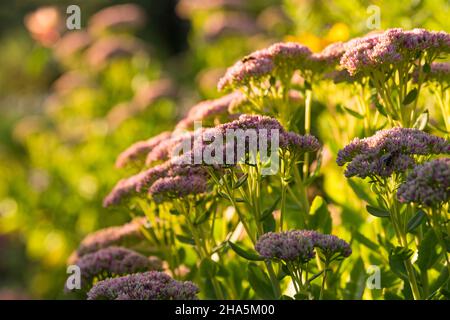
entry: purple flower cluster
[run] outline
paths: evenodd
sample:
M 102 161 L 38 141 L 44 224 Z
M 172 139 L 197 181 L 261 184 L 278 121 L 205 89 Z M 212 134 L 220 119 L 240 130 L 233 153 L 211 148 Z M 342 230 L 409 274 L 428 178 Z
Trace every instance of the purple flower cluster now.
M 405 182 L 400 186 L 397 192 L 397 196 L 400 202 L 410 202 L 429 207 L 438 206 L 449 201 L 450 199 L 450 158 L 439 158 L 416 166 L 407 177 Z
M 116 167 L 119 168 L 125 167 L 128 163 L 134 162 L 141 159 L 146 156 L 151 150 L 167 139 L 171 136 L 171 132 L 162 132 L 162 133 L 154 137 L 147 140 L 137 142 L 132 145 L 124 151 L 119 155 L 116 161 Z
M 252 80 L 257 80 L 264 76 L 276 73 L 280 68 L 282 72 L 287 72 L 286 67 L 290 67 L 291 71 L 298 69 L 309 69 L 311 64 L 311 52 L 309 48 L 300 44 L 291 42 L 285 43 L 276 43 L 267 48 L 256 51 L 240 60 L 227 70 L 225 75 L 219 80 L 218 87 L 219 90 L 231 89 L 243 86 L 247 84 Z
M 108 279 L 96 283 L 88 293 L 88 300 L 196 300 L 199 290 L 197 286 L 189 281 L 183 282 L 174 280 L 168 275 L 162 272 L 150 271 L 151 272 L 140 273 L 128 275 L 123 277 Z
M 186 153 L 182 156 L 173 160 L 177 163 L 194 163 L 196 157 L 205 160 L 202 156 L 208 153 L 207 150 L 211 145 L 216 146 L 215 142 L 220 141 L 221 155 L 215 153 L 211 156 L 217 156 L 214 163 L 204 163 L 220 166 L 236 165 L 238 162 L 243 161 L 242 156 L 247 157 L 252 153 L 258 151 L 265 151 L 266 156 L 270 154 L 271 148 L 273 129 L 278 134 L 279 140 L 279 147 L 287 149 L 297 154 L 316 151 L 321 147 L 316 137 L 310 135 L 302 136 L 292 132 L 286 132 L 279 122 L 275 119 L 270 117 L 257 115 L 241 115 L 237 120 L 204 130 L 194 143 L 194 147 L 191 152 Z M 241 141 L 239 136 L 240 132 L 245 140 Z M 239 151 L 239 147 L 243 147 L 243 155 Z M 249 132 L 254 133 L 253 140 Z
M 115 226 L 99 230 L 86 236 L 81 242 L 77 250 L 77 256 L 80 257 L 86 254 L 91 253 L 110 246 L 117 246 L 128 245 L 139 242 L 143 239 L 141 229 L 147 222 L 147 217 L 140 217 L 132 220 L 132 221 L 121 226 Z
M 303 153 L 310 152 L 314 152 L 320 149 L 321 146 L 317 138 L 311 135 L 300 135 L 296 133 L 292 132 L 283 132 L 280 138 L 280 147 L 283 149 L 287 149 L 296 155 L 299 155 Z
M 149 166 L 156 162 L 161 161 L 167 160 L 174 156 L 178 155 L 186 150 L 190 150 L 192 147 L 194 139 L 205 129 L 201 128 L 193 132 L 181 132 L 175 133 L 169 138 L 162 141 L 150 151 L 147 155 L 146 161 L 146 165 Z
M 206 193 L 207 189 L 207 184 L 208 180 L 206 175 L 198 174 L 189 174 L 187 175 L 161 178 L 155 181 L 151 186 L 148 191 L 149 195 L 158 203 L 162 202 L 166 200 L 172 200 L 175 198 L 183 198 L 189 195 Z
M 306 263 L 315 256 L 314 247 L 314 243 L 310 237 L 302 233 L 302 231 L 296 230 L 288 231 L 278 233 L 270 232 L 263 235 L 259 238 L 255 245 L 255 249 L 260 255 L 266 259 L 282 260 L 288 262 L 295 262 Z
M 339 64 L 341 58 L 345 52 L 346 48 L 346 44 L 342 42 L 337 42 L 331 44 L 324 48 L 321 52 L 312 54 L 311 56 L 311 60 L 314 66 L 314 70 L 321 73 L 325 71 L 333 68 Z
M 242 94 L 238 92 L 235 92 L 214 100 L 209 100 L 203 101 L 191 108 L 188 113 L 187 116 L 178 123 L 174 131 L 185 130 L 191 128 L 195 121 L 202 121 L 202 126 L 206 122 L 219 118 L 225 118 L 230 121 L 229 106 L 233 101 L 242 97 Z
M 330 260 L 336 257 L 341 257 L 345 258 L 351 255 L 352 251 L 349 244 L 345 240 L 341 239 L 334 235 L 324 234 L 319 234 L 315 243 L 315 247 L 319 249 L 320 253 L 322 253 L 325 257 L 325 259 Z
M 278 233 L 270 232 L 263 235 L 259 238 L 255 246 L 256 251 L 263 257 L 267 259 L 283 260 L 284 262 L 296 261 L 304 263 L 315 257 L 315 247 L 329 260 L 336 257 L 347 257 L 351 255 L 352 251 L 349 244 L 345 241 L 333 235 L 324 234 L 311 230 L 293 230 Z
M 444 32 L 428 31 L 424 29 L 415 29 L 407 31 L 399 28 L 389 29 L 382 33 L 370 34 L 364 37 L 352 40 L 346 44 L 346 50 L 340 61 L 341 66 L 347 70 L 352 75 L 361 72 L 370 72 L 385 66 L 389 67 L 400 62 L 412 62 L 417 59 L 419 54 L 427 54 L 433 58 L 442 53 L 450 53 L 450 34 Z
M 357 176 L 361 178 L 376 176 L 387 177 L 391 175 L 395 172 L 404 172 L 415 164 L 414 155 L 446 154 L 450 153 L 450 143 L 444 139 L 424 132 L 418 129 L 402 128 L 397 127 L 392 129 L 378 131 L 374 136 L 362 139 L 356 138 L 348 145 L 338 152 L 337 160 L 337 164 L 342 166 L 348 163 L 345 173 L 346 177 Z
M 205 169 L 199 166 L 189 166 L 184 164 L 169 160 L 160 165 L 148 169 L 130 177 L 120 180 L 112 190 L 105 198 L 103 202 L 104 207 L 108 207 L 112 205 L 116 205 L 122 202 L 122 200 L 134 194 L 140 194 L 146 191 L 155 183 L 159 180 L 164 178 L 185 177 L 194 177 L 206 176 L 206 172 Z M 171 180 L 172 182 L 177 181 L 182 181 L 182 178 L 175 180 Z M 197 183 L 200 179 L 196 179 Z M 191 189 L 191 193 L 193 193 L 193 189 Z
M 116 276 L 145 271 L 154 270 L 161 270 L 162 264 L 160 260 L 150 259 L 134 251 L 121 247 L 108 247 L 92 253 L 89 253 L 79 258 L 76 262 L 81 272 L 81 284 L 84 289 L 90 287 L 95 279 L 103 279 L 107 277 Z

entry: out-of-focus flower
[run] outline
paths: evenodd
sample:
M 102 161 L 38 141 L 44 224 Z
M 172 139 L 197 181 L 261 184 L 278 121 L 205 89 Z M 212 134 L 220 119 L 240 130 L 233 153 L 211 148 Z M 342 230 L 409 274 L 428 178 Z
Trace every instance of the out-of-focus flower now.
M 348 145 L 338 152 L 336 163 L 342 167 L 345 163 L 349 163 L 345 172 L 346 177 L 357 176 L 363 178 L 370 176 L 389 176 L 396 172 L 403 172 L 415 163 L 413 156 L 418 155 L 445 154 L 450 153 L 450 143 L 444 139 L 424 132 L 418 129 L 402 128 L 395 128 L 379 131 L 371 137 L 362 139 L 356 138 Z
M 145 159 L 145 158 L 149 152 L 163 141 L 171 137 L 171 132 L 166 131 L 161 133 L 156 136 L 144 141 L 139 141 L 133 144 L 124 151 L 119 155 L 116 161 L 116 167 L 121 168 L 125 167 L 128 163 L 134 162 Z
M 54 49 L 55 56 L 59 59 L 64 61 L 68 59 L 77 53 L 81 52 L 85 49 L 90 45 L 92 41 L 92 37 L 88 32 L 84 31 L 71 31 L 66 33 L 65 33 L 63 37 L 55 44 Z
M 191 282 L 184 282 L 176 281 L 166 274 L 161 272 L 151 271 L 143 273 L 133 274 L 122 277 L 104 280 L 96 283 L 88 293 L 88 300 L 193 300 L 197 299 L 197 294 L 199 290 L 197 286 Z
M 246 36 L 250 36 L 259 33 L 261 30 L 256 23 L 253 18 L 243 13 L 236 12 L 232 13 L 219 12 L 209 15 L 204 25 L 203 29 L 205 36 L 208 41 L 213 41 L 225 36 L 235 35 Z
M 310 237 L 297 230 L 292 230 L 278 233 L 270 232 L 262 235 L 255 244 L 255 249 L 260 255 L 266 259 L 282 260 L 286 262 L 293 262 L 306 263 L 315 256 L 314 247 L 314 243 Z
M 116 5 L 103 9 L 92 16 L 89 21 L 89 31 L 94 34 L 99 34 L 107 30 L 111 30 L 112 31 L 134 29 L 144 26 L 146 21 L 146 16 L 144 10 L 140 6 L 133 4 L 123 4 L 119 5 Z
M 144 238 L 141 232 L 141 230 L 147 222 L 147 217 L 134 218 L 131 222 L 130 222 L 120 226 L 114 226 L 99 230 L 86 236 L 81 242 L 76 252 L 68 262 L 69 264 L 73 264 L 78 258 L 86 254 L 91 253 L 110 246 L 131 246 L 142 241 Z
M 119 276 L 139 272 L 154 270 L 160 270 L 162 266 L 162 262 L 160 260 L 150 259 L 134 251 L 121 247 L 108 247 L 91 253 L 85 254 L 76 261 L 76 265 L 80 268 L 81 278 L 81 286 L 85 289 L 89 288 L 93 283 L 95 279 L 104 279 L 108 277 Z
M 442 84 L 450 84 L 450 63 L 441 62 L 443 63 L 441 63 L 435 62 L 430 65 L 430 72 L 426 74 L 426 79 L 427 81 L 431 81 Z
M 107 61 L 120 57 L 127 57 L 132 56 L 137 53 L 146 51 L 145 45 L 136 39 L 130 37 L 122 36 L 110 36 L 96 41 L 86 52 L 86 57 L 87 61 L 90 66 L 98 68 L 103 66 Z
M 180 130 L 186 130 L 191 128 L 196 121 L 202 121 L 202 126 L 206 126 L 211 123 L 211 119 L 214 124 L 218 124 L 213 120 L 218 119 L 232 120 L 229 111 L 229 106 L 234 100 L 238 99 L 243 95 L 239 92 L 235 92 L 216 99 L 203 101 L 192 107 L 189 111 L 186 117 L 181 120 L 176 126 L 175 131 Z
M 176 89 L 174 86 L 172 81 L 168 79 L 161 79 L 150 82 L 148 82 L 138 87 L 132 100 L 128 102 L 122 102 L 111 108 L 106 117 L 110 126 L 114 128 L 118 127 L 121 123 L 145 110 L 159 99 L 170 97 L 174 97 L 176 94 Z
M 81 87 L 87 87 L 92 85 L 88 76 L 84 74 L 79 71 L 70 71 L 63 74 L 57 79 L 53 82 L 52 86 L 56 94 L 60 95 L 64 95 L 71 92 L 75 89 Z
M 402 202 L 410 202 L 428 207 L 437 207 L 450 201 L 450 158 L 439 158 L 416 166 L 407 177 L 405 182 L 399 187 L 397 194 L 398 199 Z
M 25 25 L 28 30 L 31 34 L 34 39 L 44 46 L 50 47 L 59 39 L 62 29 L 63 24 L 61 15 L 57 8 L 53 6 L 48 6 L 39 8 L 35 11 L 25 16 Z
M 171 97 L 175 96 L 176 91 L 175 87 L 173 83 L 170 79 L 160 79 L 152 82 L 149 82 L 143 85 L 138 88 L 133 99 L 132 103 L 138 111 L 143 110 L 154 102 L 158 99 L 165 97 Z
M 195 12 L 202 11 L 207 11 L 217 9 L 242 9 L 246 5 L 245 1 L 241 0 L 211 0 L 207 1 L 201 0 L 182 0 L 177 3 L 176 11 L 179 16 L 183 18 L 190 18 Z
M 130 177 L 122 179 L 117 183 L 109 194 L 105 198 L 103 202 L 103 207 L 107 207 L 121 203 L 127 197 L 136 192 L 137 186 L 143 178 L 147 172 L 144 171 Z

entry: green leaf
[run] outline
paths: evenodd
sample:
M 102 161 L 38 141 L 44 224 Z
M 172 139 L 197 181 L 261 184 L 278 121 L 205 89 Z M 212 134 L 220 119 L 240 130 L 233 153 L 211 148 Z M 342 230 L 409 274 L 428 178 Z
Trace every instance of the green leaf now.
M 343 108 L 346 112 L 355 117 L 359 119 L 363 119 L 364 117 L 364 115 L 362 115 L 359 113 L 347 107 L 343 106 Z
M 308 225 L 311 229 L 316 230 L 320 229 L 325 233 L 331 233 L 331 224 L 332 224 L 330 212 L 329 212 L 326 201 L 320 196 L 316 196 L 313 201 L 310 208 L 310 215 Z
M 406 269 L 404 263 L 404 261 L 410 257 L 413 253 L 411 250 L 401 247 L 396 247 L 391 250 L 389 256 L 389 265 L 392 271 L 404 281 L 408 281 L 408 278 Z
M 430 288 L 430 292 L 435 292 L 442 288 L 450 279 L 448 268 L 445 266 L 444 265 L 438 277 L 435 281 L 431 283 Z
M 353 238 L 358 242 L 370 249 L 376 252 L 378 252 L 379 248 L 379 245 L 374 242 L 357 231 L 355 229 L 353 232 Z
M 425 63 L 423 66 L 423 72 L 426 73 L 430 73 L 431 71 L 431 67 L 429 63 Z
M 414 88 L 406 95 L 402 103 L 404 105 L 408 105 L 414 101 L 417 98 L 418 92 L 417 88 Z
M 182 243 L 191 245 L 195 245 L 195 242 L 193 238 L 187 236 L 181 235 L 176 235 L 177 240 Z
M 371 197 L 369 193 L 364 190 L 363 186 L 360 185 L 359 182 L 358 182 L 353 179 L 347 179 L 347 181 L 350 186 L 355 193 L 358 197 L 359 198 L 365 201 L 369 204 L 374 204 L 374 200 Z
M 205 210 L 201 215 L 197 216 L 193 223 L 196 226 L 201 224 L 208 220 L 208 219 L 211 215 L 213 211 L 214 210 Z
M 424 211 L 420 209 L 419 209 L 413 217 L 411 217 L 407 224 L 407 232 L 411 233 L 426 220 L 426 215 Z
M 426 232 L 426 233 L 423 239 L 419 245 L 418 252 L 417 265 L 419 266 L 420 270 L 425 271 L 431 268 L 439 257 L 439 255 L 437 251 L 438 241 L 434 231 L 431 229 Z
M 350 280 L 346 283 L 344 291 L 344 299 L 357 300 L 361 299 L 363 295 L 366 285 L 366 281 L 367 275 L 363 260 L 359 257 L 355 262 L 352 267 L 350 274 Z
M 271 206 L 271 207 L 264 210 L 261 215 L 260 221 L 264 221 L 266 219 L 270 216 L 272 216 L 273 211 L 275 210 L 278 204 L 281 199 L 281 196 L 279 196 Z
M 234 243 L 230 241 L 228 241 L 228 243 L 231 248 L 235 253 L 244 258 L 251 261 L 260 261 L 264 260 L 264 258 L 257 254 L 255 251 L 241 247 Z
M 237 189 L 243 185 L 247 180 L 248 176 L 248 173 L 246 173 L 240 177 L 237 182 L 233 187 L 233 189 Z
M 378 95 L 376 89 L 372 89 L 371 91 L 371 95 L 370 100 L 372 103 L 380 113 L 381 114 L 386 117 L 387 117 L 387 113 L 383 105 L 379 102 Z
M 219 268 L 218 264 L 209 258 L 205 258 L 201 261 L 199 269 L 200 275 L 201 275 L 205 278 L 210 278 L 214 276 L 215 276 L 219 269 Z
M 259 266 L 254 263 L 248 263 L 248 280 L 252 288 L 255 292 L 260 298 L 270 300 L 278 298 L 279 297 L 275 297 L 272 288 L 269 277 Z
M 391 214 L 387 211 L 386 210 L 375 207 L 368 205 L 367 204 L 366 209 L 370 214 L 374 216 L 383 218 L 385 217 L 389 217 L 390 215 Z
M 417 119 L 413 126 L 413 128 L 420 129 L 418 130 L 423 130 L 427 125 L 429 118 L 429 114 L 427 109 L 426 111 L 421 114 Z

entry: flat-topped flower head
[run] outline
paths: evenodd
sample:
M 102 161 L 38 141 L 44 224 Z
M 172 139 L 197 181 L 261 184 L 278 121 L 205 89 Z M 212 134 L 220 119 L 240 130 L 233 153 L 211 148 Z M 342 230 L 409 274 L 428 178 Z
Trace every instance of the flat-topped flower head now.
M 237 62 L 227 70 L 226 74 L 219 80 L 218 87 L 219 90 L 234 89 L 247 85 L 253 80 L 257 81 L 267 75 L 283 76 L 290 78 L 295 70 L 308 70 L 312 69 L 311 52 L 309 48 L 298 43 L 290 42 L 276 43 L 265 49 L 256 51 Z
M 314 248 L 314 244 L 312 240 L 309 236 L 305 235 L 300 232 L 293 230 L 294 231 L 289 231 L 277 233 L 271 232 L 265 234 L 260 237 L 255 245 L 255 249 L 260 255 L 266 259 L 281 260 L 287 262 L 293 262 L 306 263 L 315 256 Z
M 266 49 L 264 49 L 252 53 L 237 62 L 227 70 L 224 76 L 219 80 L 218 85 L 219 91 L 241 87 L 246 84 L 251 80 L 256 80 L 271 73 L 274 68 L 274 63 L 269 53 Z
M 311 135 L 300 135 L 296 133 L 292 132 L 283 132 L 280 138 L 280 147 L 283 149 L 287 149 L 296 155 L 300 155 L 304 153 L 310 152 L 314 152 L 319 150 L 321 146 L 317 138 Z
M 333 70 L 339 63 L 341 58 L 345 52 L 346 47 L 345 43 L 341 42 L 336 42 L 331 44 L 324 48 L 321 52 L 312 54 L 311 57 L 312 66 L 314 71 L 320 73 Z
M 156 146 L 147 154 L 146 161 L 146 165 L 149 166 L 159 161 L 164 161 L 170 159 L 171 157 L 178 156 L 182 153 L 191 149 L 193 145 L 193 141 L 203 132 L 204 128 L 200 128 L 195 131 L 191 132 L 175 132 L 170 138 L 166 139 Z
M 232 117 L 229 112 L 229 106 L 234 100 L 239 99 L 243 95 L 239 92 L 234 92 L 217 99 L 203 101 L 191 108 L 188 113 L 186 117 L 181 120 L 176 126 L 175 131 L 180 130 L 186 130 L 191 128 L 196 121 L 202 121 L 202 126 L 218 123 L 214 123 L 214 120 L 220 119 L 232 120 Z
M 121 247 L 116 247 L 109 247 L 90 253 L 84 255 L 76 261 L 76 265 L 80 268 L 81 276 L 81 286 L 86 289 L 90 287 L 95 279 L 104 279 L 108 277 L 124 275 L 131 273 L 160 269 L 163 263 L 152 260 L 134 251 Z
M 174 280 L 168 275 L 162 272 L 150 271 L 149 272 L 133 274 L 117 278 L 107 279 L 96 283 L 88 293 L 88 300 L 196 300 L 199 290 L 196 285 L 189 281 L 182 282 Z
M 446 54 L 450 52 L 450 34 L 443 32 L 430 31 L 423 29 L 415 29 L 407 31 L 398 28 L 389 29 L 382 33 L 373 34 L 351 41 L 346 45 L 347 49 L 341 59 L 340 63 L 352 76 L 359 72 L 371 72 L 377 69 L 379 70 L 385 67 L 396 66 L 399 62 L 410 63 L 414 62 L 421 55 L 426 55 L 432 60 L 441 54 Z
M 189 174 L 189 175 L 169 177 L 161 178 L 155 181 L 151 186 L 148 191 L 149 195 L 157 202 L 160 203 L 166 201 L 170 201 L 174 199 L 179 199 L 184 198 L 190 195 L 197 195 L 205 193 L 207 190 L 207 183 L 208 181 L 206 175 L 194 174 Z
M 332 260 L 336 258 L 345 258 L 351 255 L 352 251 L 350 245 L 345 241 L 334 235 L 326 234 L 320 234 L 317 238 L 315 243 L 315 247 L 318 248 L 318 252 L 328 261 Z
M 147 140 L 139 141 L 135 143 L 129 147 L 119 155 L 116 161 L 116 167 L 119 168 L 125 167 L 127 164 L 141 160 L 143 160 L 151 150 L 160 144 L 171 136 L 171 132 L 163 132 L 156 136 Z
M 450 153 L 450 143 L 444 139 L 427 133 L 417 129 L 405 128 L 397 128 L 378 131 L 375 135 L 362 139 L 356 138 L 348 145 L 338 152 L 337 160 L 337 164 L 341 166 L 349 163 L 345 172 L 346 177 L 357 176 L 363 178 L 370 176 L 381 176 L 386 177 L 395 172 L 403 172 L 415 163 L 413 156 L 418 155 L 446 154 Z
M 311 50 L 307 47 L 298 43 L 292 42 L 280 42 L 274 44 L 270 46 L 267 50 L 271 58 L 277 66 L 286 65 L 291 65 L 294 69 L 300 67 L 300 64 L 304 63 L 310 58 L 311 54 Z
M 414 203 L 415 204 L 427 207 L 437 207 L 445 203 L 448 203 L 450 199 L 450 158 L 439 158 L 416 166 L 407 177 L 405 182 L 400 186 L 397 192 L 397 196 L 400 202 Z
M 141 232 L 141 228 L 143 228 L 147 222 L 147 217 L 140 217 L 134 219 L 130 222 L 123 225 L 110 227 L 96 231 L 85 237 L 81 242 L 76 252 L 78 257 L 80 257 L 88 253 L 91 253 L 110 246 L 127 246 L 142 241 L 144 238 Z
M 124 199 L 126 199 L 136 192 L 136 188 L 141 182 L 141 181 L 145 176 L 146 172 L 142 172 L 127 178 L 121 179 L 114 187 L 108 195 L 104 198 L 103 203 L 103 207 L 107 207 L 120 204 Z

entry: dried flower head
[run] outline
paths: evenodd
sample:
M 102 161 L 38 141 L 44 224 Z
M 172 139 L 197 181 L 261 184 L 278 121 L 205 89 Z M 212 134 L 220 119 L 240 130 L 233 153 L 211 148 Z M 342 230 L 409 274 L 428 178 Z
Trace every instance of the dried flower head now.
M 151 271 L 149 272 L 133 274 L 122 277 L 109 279 L 98 282 L 93 287 L 88 293 L 88 300 L 196 300 L 199 290 L 197 286 L 189 281 L 183 282 L 174 280 L 168 275 L 161 272 Z
M 362 139 L 356 138 L 348 145 L 338 152 L 337 160 L 337 164 L 341 166 L 347 163 L 349 163 L 345 172 L 346 177 L 357 176 L 363 178 L 370 176 L 379 176 L 386 177 L 391 175 L 395 172 L 403 172 L 415 163 L 413 156 L 418 155 L 445 154 L 450 153 L 450 146 L 449 142 L 442 138 L 429 134 L 417 129 L 405 128 L 396 128 L 378 131 L 374 136 Z
M 398 188 L 397 195 L 400 202 L 410 202 L 428 207 L 433 207 L 442 205 L 450 200 L 450 158 L 440 158 L 415 166 L 411 173 L 407 177 L 405 182 Z

